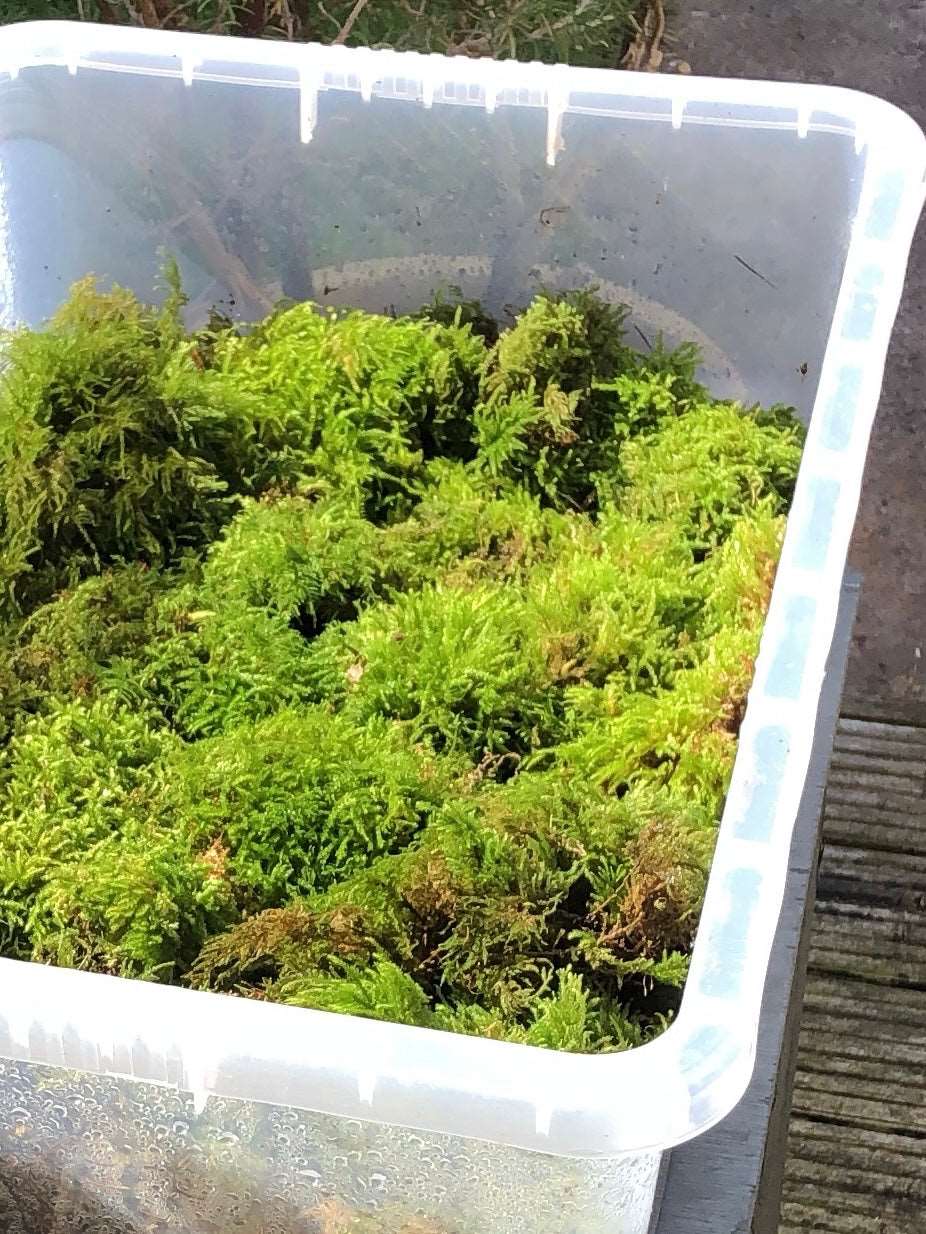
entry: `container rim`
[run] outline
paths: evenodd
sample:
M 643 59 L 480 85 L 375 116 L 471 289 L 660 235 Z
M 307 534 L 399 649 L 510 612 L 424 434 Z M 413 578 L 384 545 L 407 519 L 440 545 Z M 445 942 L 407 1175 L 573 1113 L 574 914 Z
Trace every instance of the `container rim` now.
M 506 104 L 546 108 L 555 127 L 566 112 L 665 119 L 676 128 L 693 123 L 740 127 L 794 129 L 800 137 L 819 130 L 852 135 L 859 151 L 869 142 L 904 144 L 912 157 L 923 140 L 922 130 L 906 112 L 881 98 L 848 87 L 758 79 L 659 74 L 458 56 L 246 38 L 54 20 L 16 23 L 0 31 L 0 74 L 15 78 L 27 67 L 65 67 L 73 75 L 82 69 L 179 78 L 187 85 L 200 81 L 298 89 L 306 98 L 302 112 L 311 111 L 311 96 L 325 89 L 354 90 L 368 101 L 374 97 L 398 97 L 432 106 L 435 102 L 485 106 L 489 111 Z M 748 117 L 728 112 L 698 113 L 697 104 L 754 110 Z M 634 111 L 616 106 L 618 99 L 665 106 Z M 303 140 L 309 140 L 312 133 L 303 116 Z M 759 115 L 761 109 L 783 113 L 773 117 Z M 610 96 L 616 104 L 610 109 L 604 101 Z
M 546 160 L 556 160 L 563 117 L 573 111 L 671 122 L 793 129 L 796 141 L 817 130 L 845 135 L 864 159 L 862 186 L 801 468 L 680 1013 L 662 1037 L 622 1054 L 578 1055 L 16 961 L 0 960 L 0 1057 L 174 1086 L 192 1093 L 197 1109 L 212 1094 L 478 1139 L 555 1155 L 593 1157 L 659 1152 L 701 1133 L 730 1112 L 751 1079 L 767 966 L 784 892 L 790 842 L 807 771 L 819 693 L 836 620 L 840 587 L 868 442 L 912 238 L 924 200 L 926 137 L 908 114 L 879 98 L 841 87 L 646 74 L 253 40 L 63 22 L 32 22 L 0 32 L 0 84 L 34 68 L 63 67 L 73 75 L 89 70 L 176 77 L 193 89 L 199 80 L 262 85 L 299 91 L 298 131 L 305 142 L 314 134 L 319 91 L 354 90 L 364 99 L 403 98 L 411 105 L 531 106 L 547 111 Z M 821 484 L 836 492 L 823 565 L 808 566 L 804 549 L 816 532 Z M 734 936 L 747 958 L 717 974 L 710 956 Z M 847 430 L 837 443 L 826 430 L 836 407 Z M 843 379 L 848 366 L 862 374 L 850 393 Z M 761 802 L 768 804 L 766 829 L 754 825 Z M 857 327 L 862 300 L 869 309 L 861 335 Z

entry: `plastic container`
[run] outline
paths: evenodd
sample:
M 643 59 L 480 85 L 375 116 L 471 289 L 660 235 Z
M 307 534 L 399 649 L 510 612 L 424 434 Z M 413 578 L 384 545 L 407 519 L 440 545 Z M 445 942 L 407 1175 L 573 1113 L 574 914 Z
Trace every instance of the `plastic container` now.
M 148 1231 L 443 1231 L 468 1234 L 644 1234 L 651 1219 L 660 1154 L 723 1118 L 744 1091 L 752 1068 L 761 1000 L 873 416 L 914 226 L 923 201 L 926 142 L 913 121 L 884 102 L 840 89 L 543 67 L 47 23 L 10 28 L 0 34 L 0 289 L 5 319 L 36 322 L 57 306 L 70 281 L 92 271 L 150 296 L 164 249 L 178 255 L 198 312 L 221 298 L 238 315 L 255 315 L 282 294 L 379 309 L 419 307 L 437 287 L 455 285 L 496 309 L 525 302 L 538 287 L 589 285 L 631 306 L 636 334 L 699 341 L 712 387 L 747 400 L 794 402 L 809 418 L 810 431 L 681 1013 L 660 1039 L 628 1053 L 590 1058 L 13 962 L 0 964 L 0 1179 L 37 1230 Z

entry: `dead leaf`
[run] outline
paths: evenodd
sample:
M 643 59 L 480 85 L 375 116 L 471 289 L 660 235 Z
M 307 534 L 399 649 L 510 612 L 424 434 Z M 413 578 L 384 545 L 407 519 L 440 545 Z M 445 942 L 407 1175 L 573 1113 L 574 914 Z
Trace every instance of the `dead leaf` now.
M 351 685 L 355 685 L 359 683 L 365 671 L 363 664 L 359 661 L 348 667 L 345 674 L 348 681 Z

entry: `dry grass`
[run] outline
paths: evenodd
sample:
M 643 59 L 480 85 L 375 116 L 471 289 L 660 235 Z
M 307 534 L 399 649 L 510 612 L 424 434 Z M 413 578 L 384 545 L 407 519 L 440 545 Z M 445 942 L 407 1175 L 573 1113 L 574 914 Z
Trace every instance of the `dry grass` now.
M 563 62 L 616 68 L 639 37 L 647 4 L 637 0 L 0 0 L 0 23 L 43 18 L 67 18 L 255 36 L 392 47 L 399 49 Z

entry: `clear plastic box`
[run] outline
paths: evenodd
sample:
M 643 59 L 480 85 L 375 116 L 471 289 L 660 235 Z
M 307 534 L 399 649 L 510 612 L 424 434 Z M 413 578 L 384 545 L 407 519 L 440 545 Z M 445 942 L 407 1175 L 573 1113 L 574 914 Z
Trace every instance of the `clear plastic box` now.
M 4 320 L 39 322 L 87 271 L 151 295 L 165 249 L 178 257 L 197 312 L 218 301 L 247 319 L 283 295 L 378 309 L 419 307 L 438 287 L 456 286 L 499 312 L 542 288 L 595 284 L 603 296 L 631 305 L 634 336 L 699 342 L 712 388 L 746 400 L 793 402 L 809 420 L 809 434 L 681 1013 L 662 1038 L 628 1053 L 590 1058 L 2 960 L 0 970 L 0 1177 L 35 1230 L 284 1232 L 370 1230 L 467 1234 L 645 1234 L 651 1216 L 661 1153 L 719 1121 L 741 1097 L 752 1068 L 763 989 L 870 430 L 914 226 L 923 203 L 926 141 L 910 118 L 877 98 L 826 87 L 631 74 L 44 23 L 9 28 L 0 33 L 0 292 Z

